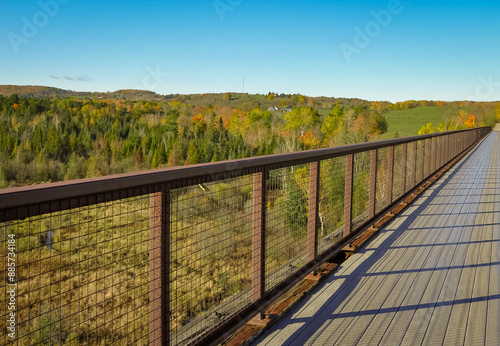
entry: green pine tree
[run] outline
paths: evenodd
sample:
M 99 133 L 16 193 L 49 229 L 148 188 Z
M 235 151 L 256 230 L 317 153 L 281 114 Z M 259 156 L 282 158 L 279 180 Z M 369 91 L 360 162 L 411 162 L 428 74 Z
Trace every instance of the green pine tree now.
M 292 235 L 295 237 L 303 237 L 307 232 L 307 222 L 308 216 L 306 204 L 306 199 L 297 182 L 293 174 L 293 172 L 289 171 L 286 177 L 286 191 L 285 210 L 287 223 Z

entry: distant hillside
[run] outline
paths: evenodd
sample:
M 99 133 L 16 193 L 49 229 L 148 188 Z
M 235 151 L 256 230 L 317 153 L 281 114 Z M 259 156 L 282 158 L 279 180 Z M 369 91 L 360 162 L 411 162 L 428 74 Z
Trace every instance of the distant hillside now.
M 231 93 L 232 92 L 220 93 L 160 95 L 152 91 L 131 89 L 123 89 L 112 92 L 89 92 L 91 91 L 80 92 L 45 86 L 36 86 L 0 85 L 0 94 L 8 97 L 14 93 L 21 97 L 48 98 L 52 99 L 61 98 L 100 99 L 131 100 L 137 101 L 141 100 L 161 102 L 165 101 L 169 102 L 172 101 L 201 106 L 217 106 L 222 107 L 237 108 L 244 111 L 249 111 L 258 107 L 264 108 L 273 107 L 281 109 L 286 109 L 299 106 L 310 106 L 316 109 L 327 109 L 331 110 L 335 104 L 341 104 L 345 107 L 370 107 L 371 101 L 354 98 L 308 97 L 304 97 L 299 94 L 273 94 L 273 98 L 263 94 Z M 386 108 L 389 102 L 381 102 Z
M 19 97 L 55 99 L 59 98 L 123 100 L 163 102 L 168 103 L 184 103 L 193 107 L 197 106 L 212 108 L 237 109 L 243 112 L 249 112 L 257 108 L 263 110 L 272 109 L 283 112 L 296 107 L 307 106 L 317 110 L 323 118 L 329 115 L 334 105 L 339 105 L 346 110 L 355 108 L 358 115 L 363 110 L 384 113 L 389 124 L 388 133 L 383 134 L 382 139 L 392 138 L 396 135 L 401 136 L 416 135 L 421 127 L 430 122 L 436 124 L 440 123 L 451 107 L 456 109 L 463 108 L 471 112 L 477 112 L 476 106 L 485 107 L 490 110 L 495 108 L 500 102 L 486 102 L 456 101 L 452 102 L 434 101 L 408 101 L 393 103 L 386 101 L 372 101 L 355 98 L 311 97 L 298 94 L 285 94 L 271 91 L 267 94 L 253 94 L 233 92 L 194 94 L 179 94 L 161 95 L 150 90 L 122 89 L 111 92 L 95 92 L 87 91 L 81 92 L 46 86 L 36 86 L 0 85 L 0 95 L 8 96 L 16 93 Z
M 341 104 L 345 107 L 359 107 L 357 106 L 370 107 L 371 101 L 354 98 L 313 97 L 303 96 L 299 94 L 276 94 L 271 97 L 267 94 L 259 94 L 237 93 L 228 92 L 226 93 L 217 93 L 170 95 L 164 97 L 169 101 L 173 100 L 183 103 L 202 106 L 213 106 L 233 108 L 237 108 L 243 111 L 248 112 L 258 107 L 265 109 L 271 107 L 275 107 L 281 110 L 301 106 L 309 106 L 318 109 L 326 109 L 331 110 L 335 104 Z
M 25 97 L 51 98 L 61 98 L 75 96 L 76 92 L 56 88 L 52 87 L 42 86 L 30 86 L 4 85 L 0 85 L 0 94 L 5 96 L 9 96 L 13 94 L 17 94 L 18 96 Z
M 70 97 L 75 98 L 99 98 L 118 99 L 141 100 L 159 100 L 165 97 L 163 96 L 151 91 L 143 90 L 125 89 L 107 93 L 97 92 L 80 92 L 45 86 L 34 86 L 0 85 L 0 94 L 7 96 L 14 94 L 16 94 L 21 97 L 49 98 L 53 99 L 58 98 L 66 98 Z

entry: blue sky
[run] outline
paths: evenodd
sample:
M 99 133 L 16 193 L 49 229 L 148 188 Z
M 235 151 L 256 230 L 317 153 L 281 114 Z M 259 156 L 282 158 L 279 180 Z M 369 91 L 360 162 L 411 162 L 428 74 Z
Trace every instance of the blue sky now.
M 148 89 L 163 94 L 178 93 L 241 92 L 245 76 L 245 92 L 254 93 L 280 92 L 305 94 L 311 96 L 356 97 L 371 100 L 399 101 L 409 99 L 453 100 L 500 100 L 500 24 L 500 1 L 427 1 L 423 0 L 347 1 L 327 0 L 315 1 L 212 0 L 186 1 L 84 1 L 70 0 L 12 1 L 0 0 L 0 84 L 44 85 L 79 91 L 111 91 L 127 88 Z

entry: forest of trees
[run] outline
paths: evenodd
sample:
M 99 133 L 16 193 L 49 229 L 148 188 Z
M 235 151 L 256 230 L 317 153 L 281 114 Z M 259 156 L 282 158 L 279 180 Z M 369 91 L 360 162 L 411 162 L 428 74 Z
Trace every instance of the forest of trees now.
M 117 98 L 46 98 L 20 97 L 16 94 L 0 97 L 0 188 L 91 177 L 171 166 L 200 163 L 309 149 L 368 141 L 387 131 L 386 111 L 426 106 L 446 106 L 445 102 L 409 101 L 394 104 L 387 102 L 371 102 L 354 99 L 311 98 L 300 95 L 284 95 L 271 92 L 267 95 L 225 94 L 197 95 L 180 95 L 165 97 L 162 101 L 128 100 Z M 478 114 L 469 114 L 464 107 L 471 105 L 456 105 L 456 112 L 448 112 L 449 121 L 444 125 L 428 125 L 421 133 L 478 126 L 495 122 L 484 106 L 477 106 Z M 500 112 L 497 106 L 497 117 Z

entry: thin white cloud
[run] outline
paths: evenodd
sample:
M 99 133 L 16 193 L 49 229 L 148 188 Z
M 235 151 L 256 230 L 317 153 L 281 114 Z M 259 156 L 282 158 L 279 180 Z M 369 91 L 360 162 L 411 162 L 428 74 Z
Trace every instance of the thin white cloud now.
M 90 80 L 87 75 L 85 75 L 75 78 L 77 81 L 86 82 L 90 81 Z
M 49 75 L 50 78 L 58 80 L 63 79 L 75 82 L 75 81 L 84 82 L 88 82 L 92 80 L 86 75 L 82 75 L 78 77 L 63 76 L 61 79 L 59 76 L 53 75 Z

